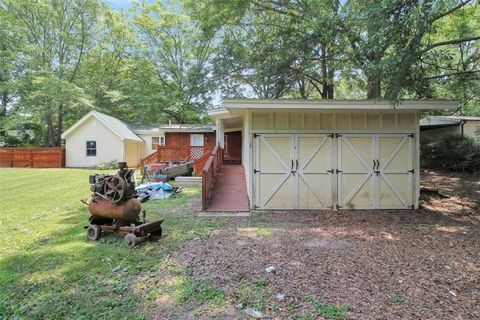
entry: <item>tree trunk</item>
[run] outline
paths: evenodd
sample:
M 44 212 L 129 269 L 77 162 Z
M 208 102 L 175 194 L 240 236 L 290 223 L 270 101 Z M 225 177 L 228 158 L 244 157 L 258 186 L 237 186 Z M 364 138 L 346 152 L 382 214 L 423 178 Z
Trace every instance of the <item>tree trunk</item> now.
M 59 109 L 58 112 L 58 120 L 57 131 L 57 135 L 55 141 L 55 145 L 56 147 L 60 147 L 61 145 L 61 138 L 63 123 L 63 104 L 61 104 Z
M 322 58 L 321 62 L 322 74 L 322 91 L 321 93 L 322 99 L 334 99 L 334 89 L 333 78 L 334 72 L 333 61 L 329 57 L 331 53 L 327 46 L 322 46 Z
M 4 86 L 4 88 L 0 94 L 1 94 L 0 103 L 0 119 L 5 119 L 7 114 L 8 94 L 8 90 L 6 85 L 8 77 L 8 71 L 6 68 L 2 70 L 0 70 L 0 81 Z M 0 124 L 0 136 L 4 136 L 7 134 L 6 133 L 3 127 L 3 121 L 1 121 Z M 3 43 L 2 47 L 2 51 L 6 51 L 7 48 L 5 43 Z
M 381 97 L 381 87 L 380 80 L 376 79 L 369 79 L 367 85 L 367 99 L 377 99 Z
M 334 72 L 335 68 L 334 63 L 334 58 L 330 59 L 329 57 L 329 60 L 327 74 L 328 87 L 326 88 L 327 92 L 327 99 L 334 99 Z M 333 57 L 334 53 L 333 54 L 333 49 L 329 48 L 327 48 L 327 55 L 331 57 Z M 339 8 L 335 8 L 336 11 Z
M 46 142 L 45 145 L 47 147 L 53 147 L 54 145 L 54 136 L 53 123 L 52 116 L 51 114 L 47 114 L 46 118 L 47 126 Z
M 327 67 L 326 54 L 326 50 L 324 45 L 322 45 L 321 52 L 321 60 L 322 80 L 322 91 L 321 93 L 322 99 L 328 99 L 328 74 Z
M 300 79 L 302 80 L 298 80 L 299 90 L 300 95 L 302 99 L 307 99 L 308 97 L 306 93 L 306 87 L 304 79 Z

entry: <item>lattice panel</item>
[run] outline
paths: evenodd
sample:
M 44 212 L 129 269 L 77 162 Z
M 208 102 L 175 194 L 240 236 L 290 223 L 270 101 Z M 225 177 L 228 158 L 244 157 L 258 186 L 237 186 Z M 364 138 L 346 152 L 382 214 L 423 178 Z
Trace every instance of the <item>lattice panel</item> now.
M 200 159 L 205 155 L 209 154 L 213 151 L 213 147 L 207 147 L 173 146 L 159 146 L 157 151 L 148 156 L 142 160 L 142 166 L 146 164 L 152 163 L 156 163 L 171 162 L 176 163 L 190 161 L 196 161 Z
M 237 162 L 241 162 L 242 156 L 242 147 L 241 132 L 227 132 L 229 133 L 225 133 L 224 138 L 225 143 L 224 156 L 224 160 L 227 161 Z

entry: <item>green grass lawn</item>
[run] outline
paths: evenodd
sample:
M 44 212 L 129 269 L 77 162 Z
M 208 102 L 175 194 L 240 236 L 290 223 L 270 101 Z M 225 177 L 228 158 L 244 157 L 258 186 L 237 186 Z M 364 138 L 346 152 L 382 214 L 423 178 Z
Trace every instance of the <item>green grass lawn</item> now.
M 220 226 L 220 221 L 195 218 L 187 212 L 189 199 L 200 196 L 199 188 L 186 188 L 183 193 L 171 199 L 148 202 L 142 206 L 150 219 L 164 217 L 164 237 L 158 241 L 147 242 L 135 248 L 124 247 L 122 236 L 108 236 L 95 243 L 88 240 L 84 229 L 89 215 L 86 206 L 79 201 L 90 197 L 88 175 L 99 171 L 72 169 L 0 169 L 0 318 L 56 319 L 60 318 L 83 319 L 116 318 L 143 319 L 154 307 L 156 294 L 167 291 L 180 301 L 189 298 L 189 293 L 196 284 L 191 281 L 187 272 L 168 264 L 168 256 L 183 241 L 197 237 L 206 237 L 215 228 Z M 152 285 L 147 279 L 164 271 L 174 275 L 168 282 Z M 223 295 L 217 294 L 214 298 L 221 301 Z M 213 289 L 204 284 L 207 293 Z

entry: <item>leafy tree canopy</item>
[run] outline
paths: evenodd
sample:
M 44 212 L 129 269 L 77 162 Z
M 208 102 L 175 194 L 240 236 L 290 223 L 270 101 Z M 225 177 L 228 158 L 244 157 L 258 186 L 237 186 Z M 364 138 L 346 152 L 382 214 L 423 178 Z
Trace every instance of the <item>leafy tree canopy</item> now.
M 61 133 L 89 110 L 95 109 L 134 123 L 207 122 L 206 110 L 221 105 L 222 98 L 233 97 L 326 99 L 354 98 L 385 99 L 396 102 L 404 98 L 457 99 L 460 103 L 457 115 L 480 115 L 480 11 L 475 0 L 412 1 L 408 0 L 220 0 L 140 1 L 127 11 L 114 11 L 100 0 L 0 0 L 0 136 L 5 136 L 5 132 L 16 132 L 15 137 L 1 138 L 7 144 L 59 146 Z

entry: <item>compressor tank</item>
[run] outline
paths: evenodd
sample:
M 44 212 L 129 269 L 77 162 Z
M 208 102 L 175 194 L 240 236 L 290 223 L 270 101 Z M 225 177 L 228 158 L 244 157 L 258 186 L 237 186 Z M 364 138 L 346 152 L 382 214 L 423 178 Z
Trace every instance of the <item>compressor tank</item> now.
M 135 198 L 131 198 L 124 202 L 120 204 L 116 203 L 112 203 L 107 200 L 97 197 L 93 198 L 88 205 L 88 209 L 91 215 L 96 217 L 114 219 L 118 219 L 127 222 L 133 222 L 137 221 L 141 210 L 141 204 L 139 200 Z

